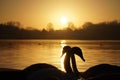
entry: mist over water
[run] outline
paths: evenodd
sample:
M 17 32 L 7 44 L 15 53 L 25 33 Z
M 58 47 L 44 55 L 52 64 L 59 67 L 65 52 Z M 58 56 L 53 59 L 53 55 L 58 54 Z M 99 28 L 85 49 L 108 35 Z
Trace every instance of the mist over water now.
M 115 40 L 111 41 L 113 40 L 0 40 L 0 68 L 8 68 L 23 69 L 28 66 L 32 64 L 39 63 L 46 63 L 51 64 L 59 68 L 60 69 L 62 69 L 61 65 L 62 63 L 60 62 L 62 62 L 60 57 L 62 48 L 63 46 L 68 45 L 72 47 L 76 46 L 81 48 L 83 52 L 84 57 L 86 60 L 86 62 L 84 62 L 77 56 L 76 55 L 77 66 L 79 70 L 80 71 L 84 71 L 90 67 L 95 65 L 104 63 L 116 65 L 120 66 L 120 46 L 120 42 L 118 39 L 117 41 Z

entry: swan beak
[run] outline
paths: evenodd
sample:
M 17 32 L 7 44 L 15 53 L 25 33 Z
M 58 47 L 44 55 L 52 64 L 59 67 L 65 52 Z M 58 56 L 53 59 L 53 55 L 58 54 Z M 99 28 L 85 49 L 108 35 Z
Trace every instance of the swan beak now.
M 62 57 L 65 53 L 65 51 L 63 49 L 61 56 L 59 57 Z
M 80 57 L 85 63 L 85 60 L 82 54 Z
M 80 54 L 77 55 L 85 62 L 85 60 L 81 51 Z
M 63 48 L 61 57 L 71 49 L 71 47 L 69 46 L 64 46 Z
M 63 52 L 62 55 L 60 56 L 61 58 L 64 54 Z
M 85 62 L 85 61 L 84 57 L 82 60 Z
M 82 51 L 78 51 L 77 55 L 85 62 L 85 59 L 84 59 Z

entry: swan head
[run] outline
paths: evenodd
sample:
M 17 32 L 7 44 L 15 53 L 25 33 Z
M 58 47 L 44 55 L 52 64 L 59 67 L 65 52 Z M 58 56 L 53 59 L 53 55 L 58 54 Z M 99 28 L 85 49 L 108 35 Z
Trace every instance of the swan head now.
M 66 52 L 70 51 L 71 47 L 69 46 L 64 46 L 63 48 L 61 58 Z
M 83 56 L 82 50 L 78 47 L 73 47 L 72 50 L 72 52 L 79 56 L 84 62 L 85 60 Z

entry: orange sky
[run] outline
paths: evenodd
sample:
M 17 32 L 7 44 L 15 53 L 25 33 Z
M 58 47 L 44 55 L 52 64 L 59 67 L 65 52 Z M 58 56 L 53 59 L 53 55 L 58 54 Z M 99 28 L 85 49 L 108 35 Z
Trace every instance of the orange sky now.
M 48 23 L 52 22 L 56 30 L 62 27 L 62 25 L 60 21 L 62 16 L 67 18 L 67 22 L 73 22 L 76 26 L 80 26 L 81 25 L 85 22 L 89 22 L 88 21 L 95 23 L 106 21 L 119 20 L 120 20 L 120 0 L 0 0 L 0 22 L 14 21 L 18 21 L 22 23 L 23 25 L 27 27 L 29 26 L 40 29 L 46 27 Z

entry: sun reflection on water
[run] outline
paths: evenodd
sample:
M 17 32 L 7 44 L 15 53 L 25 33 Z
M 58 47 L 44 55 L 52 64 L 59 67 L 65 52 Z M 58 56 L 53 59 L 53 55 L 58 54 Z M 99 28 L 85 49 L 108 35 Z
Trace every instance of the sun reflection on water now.
M 66 45 L 66 40 L 61 40 L 61 46 L 65 47 L 63 46 Z

